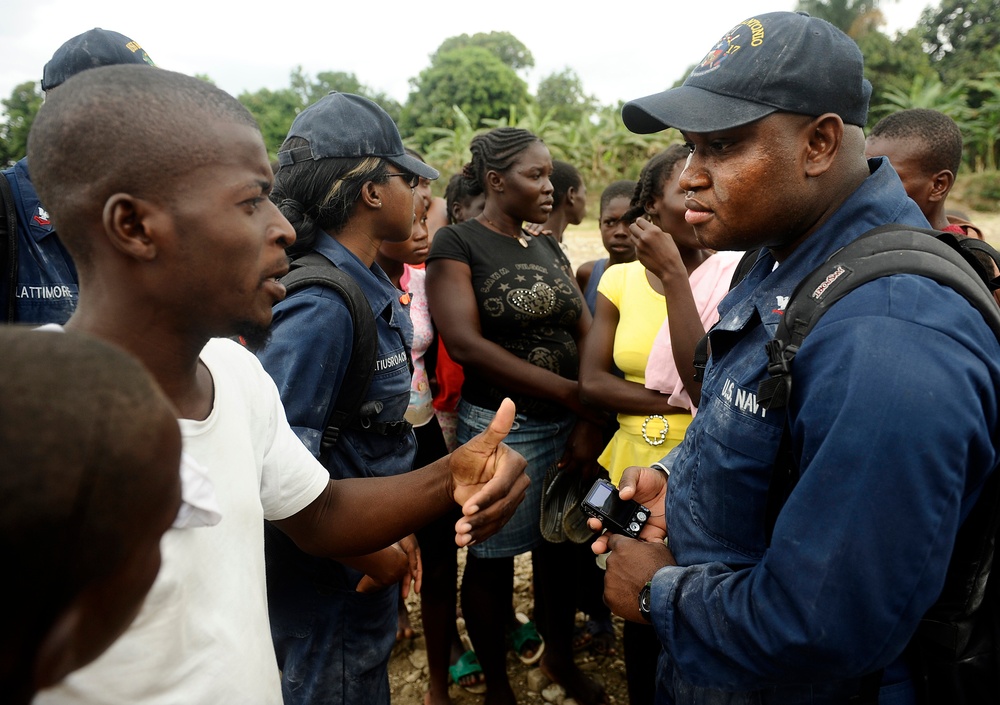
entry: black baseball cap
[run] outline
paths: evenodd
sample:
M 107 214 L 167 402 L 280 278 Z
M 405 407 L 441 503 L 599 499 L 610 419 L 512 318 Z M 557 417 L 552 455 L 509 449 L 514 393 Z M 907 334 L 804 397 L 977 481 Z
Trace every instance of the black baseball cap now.
M 639 134 L 656 132 L 671 127 L 684 131 L 702 133 L 729 129 L 753 122 L 775 112 L 789 112 L 812 116 L 835 112 L 847 124 L 865 126 L 872 86 L 863 76 L 863 58 L 857 43 L 827 21 L 803 13 L 774 12 L 747 19 L 734 27 L 715 45 L 679 87 L 628 102 L 623 106 L 622 119 L 628 129 Z
M 302 111 L 294 120 L 286 138 L 298 137 L 307 141 L 309 146 L 278 152 L 279 167 L 305 161 L 336 157 L 377 157 L 385 159 L 402 170 L 431 180 L 439 178 L 439 172 L 422 161 L 406 153 L 397 127 L 386 111 L 369 99 L 350 93 L 331 92 Z
M 41 85 L 43 91 L 51 90 L 82 71 L 103 66 L 125 64 L 144 64 L 155 66 L 151 58 L 137 42 L 117 32 L 95 28 L 70 39 L 58 48 L 51 59 L 44 67 Z

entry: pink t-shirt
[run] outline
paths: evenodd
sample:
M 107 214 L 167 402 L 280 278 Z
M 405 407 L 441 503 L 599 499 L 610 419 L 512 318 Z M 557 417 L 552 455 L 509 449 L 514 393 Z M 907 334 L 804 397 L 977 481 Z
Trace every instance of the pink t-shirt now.
M 411 353 L 413 368 L 411 383 L 410 399 L 405 418 L 415 427 L 424 426 L 434 415 L 429 378 L 425 363 L 425 356 L 434 339 L 434 332 L 427 302 L 425 283 L 426 271 L 422 268 L 416 268 L 404 264 L 404 273 L 401 279 L 401 287 L 411 295 L 409 311 L 413 327 L 413 338 L 411 346 Z
M 689 279 L 693 295 L 702 323 L 706 330 L 718 320 L 717 306 L 728 292 L 733 273 L 744 252 L 720 252 L 711 256 L 692 272 Z M 688 409 L 695 415 L 696 409 L 684 388 L 674 360 L 667 319 L 665 320 L 655 338 L 647 362 L 645 377 L 645 387 L 670 395 L 669 404 Z

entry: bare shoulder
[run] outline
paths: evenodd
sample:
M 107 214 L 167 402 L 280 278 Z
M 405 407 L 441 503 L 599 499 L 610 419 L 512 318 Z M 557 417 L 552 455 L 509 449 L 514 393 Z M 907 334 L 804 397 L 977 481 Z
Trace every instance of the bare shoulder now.
M 581 290 L 585 290 L 589 281 L 591 275 L 596 264 L 597 260 L 591 260 L 580 265 L 576 272 L 576 278 Z

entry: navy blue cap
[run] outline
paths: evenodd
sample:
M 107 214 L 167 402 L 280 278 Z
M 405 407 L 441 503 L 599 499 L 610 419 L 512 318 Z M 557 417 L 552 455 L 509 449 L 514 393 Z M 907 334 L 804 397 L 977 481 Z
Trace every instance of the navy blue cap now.
M 137 42 L 117 32 L 95 28 L 72 38 L 59 47 L 44 68 L 41 84 L 43 91 L 51 90 L 82 71 L 103 66 L 125 64 L 140 64 L 155 65 L 150 57 Z
M 827 21 L 803 13 L 774 12 L 745 20 L 730 30 L 692 71 L 682 86 L 628 102 L 623 106 L 622 119 L 628 129 L 639 134 L 656 132 L 671 127 L 688 132 L 703 133 L 729 129 L 753 122 L 775 112 L 787 112 L 813 116 L 834 112 L 849 124 L 865 126 L 872 86 L 863 76 L 863 58 L 857 43 Z
M 332 92 L 302 111 L 294 120 L 286 138 L 298 137 L 307 141 L 309 146 L 278 152 L 279 166 L 286 166 L 303 161 L 337 157 L 342 158 L 378 157 L 387 160 L 402 170 L 431 180 L 439 178 L 439 172 L 425 163 L 405 152 L 397 127 L 386 111 L 369 99 L 354 94 Z

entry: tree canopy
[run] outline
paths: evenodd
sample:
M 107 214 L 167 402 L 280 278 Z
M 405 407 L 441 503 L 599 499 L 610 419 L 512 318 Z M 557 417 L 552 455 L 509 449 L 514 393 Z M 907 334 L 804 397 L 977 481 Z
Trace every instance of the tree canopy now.
M 557 157 L 576 164 L 593 191 L 614 179 L 634 176 L 647 158 L 679 138 L 673 130 L 651 135 L 635 135 L 625 130 L 620 117 L 621 105 L 603 105 L 586 92 L 584 78 L 568 67 L 540 78 L 533 96 L 522 74 L 535 64 L 529 48 L 507 31 L 448 37 L 431 56 L 428 65 L 410 80 L 410 92 L 404 104 L 363 84 L 355 74 L 332 68 L 310 77 L 300 66 L 291 72 L 287 86 L 243 92 L 238 98 L 256 117 L 273 158 L 295 116 L 306 106 L 332 91 L 359 93 L 382 105 L 398 124 L 405 142 L 418 150 L 447 177 L 468 160 L 468 143 L 475 134 L 499 125 L 516 125 L 537 132 Z M 931 107 L 952 116 L 960 126 L 965 142 L 965 161 L 970 172 L 996 170 L 1000 155 L 1000 0 L 940 0 L 924 12 L 915 27 L 889 36 L 881 31 L 883 20 L 880 8 L 893 0 L 800 0 L 797 7 L 839 25 L 855 39 L 865 57 L 865 72 L 873 87 L 869 126 L 888 113 L 908 107 Z M 19 85 L 0 104 L 0 163 L 8 165 L 24 155 L 28 131 L 43 97 L 38 84 L 29 82 Z M 651 85 L 650 92 L 667 87 Z M 446 178 L 434 188 L 442 189 Z
M 512 68 L 486 49 L 476 46 L 466 46 L 435 54 L 431 65 L 411 81 L 411 91 L 403 112 L 400 128 L 404 133 L 413 134 L 422 145 L 426 142 L 426 127 L 453 129 L 456 125 L 454 107 L 460 109 L 474 125 L 479 126 L 484 118 L 504 118 L 509 116 L 512 109 L 523 107 L 529 98 L 527 85 Z
M 534 59 L 528 48 L 513 35 L 507 32 L 492 31 L 488 33 L 464 34 L 446 39 L 431 58 L 432 65 L 443 54 L 459 49 L 470 47 L 482 48 L 491 53 L 501 61 L 515 71 L 534 67 Z
M 850 36 L 856 38 L 873 28 L 882 24 L 885 20 L 878 8 L 880 0 L 799 0 L 797 10 L 806 12 L 812 16 L 826 20 Z
M 26 154 L 28 135 L 35 116 L 43 101 L 43 96 L 37 83 L 33 82 L 25 82 L 15 87 L 10 97 L 1 101 L 6 119 L 0 126 L 0 166 L 11 164 Z
M 597 99 L 585 93 L 582 81 L 573 69 L 567 68 L 560 72 L 551 74 L 539 80 L 536 92 L 536 102 L 541 113 L 552 111 L 552 117 L 558 121 L 575 122 L 594 113 L 598 104 Z
M 237 99 L 247 108 L 258 122 L 270 155 L 274 158 L 296 115 L 306 107 L 332 91 L 358 94 L 368 98 L 381 105 L 398 124 L 402 110 L 400 104 L 384 94 L 373 90 L 361 83 L 354 74 L 338 71 L 319 72 L 314 79 L 304 72 L 300 66 L 291 72 L 289 88 L 274 90 L 263 88 L 254 92 L 243 92 Z
M 928 7 L 922 14 L 919 25 L 929 53 L 936 62 L 942 78 L 946 83 L 969 78 L 987 72 L 997 70 L 1000 59 L 1000 0 L 941 0 L 939 7 Z

